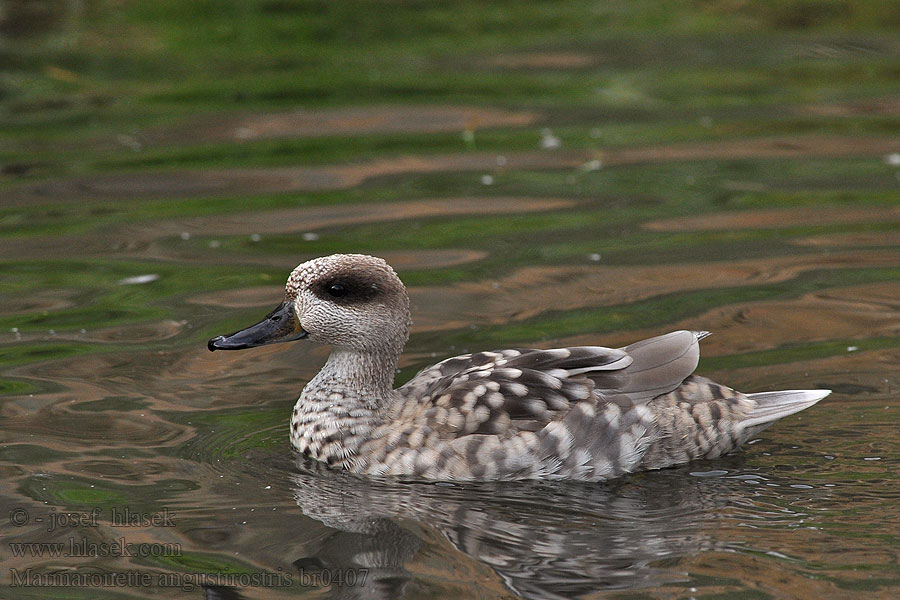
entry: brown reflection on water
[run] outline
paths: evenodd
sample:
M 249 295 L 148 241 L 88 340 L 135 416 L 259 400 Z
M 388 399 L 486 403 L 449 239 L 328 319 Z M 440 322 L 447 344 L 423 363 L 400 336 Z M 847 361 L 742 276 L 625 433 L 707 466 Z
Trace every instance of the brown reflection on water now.
M 5 201 L 12 205 L 45 203 L 48 198 L 64 196 L 73 200 L 213 196 L 345 189 L 359 185 L 371 178 L 394 175 L 454 171 L 495 171 L 497 167 L 497 153 L 471 152 L 473 153 L 424 156 L 406 156 L 347 166 L 342 165 L 318 167 L 275 167 L 189 170 L 119 174 L 106 174 L 55 179 L 12 187 L 5 192 Z M 565 151 L 561 152 L 514 152 L 505 154 L 505 169 L 553 169 L 580 166 L 593 155 L 586 152 Z
M 686 217 L 648 222 L 643 227 L 653 231 L 705 231 L 745 229 L 776 229 L 788 226 L 811 226 L 862 223 L 887 223 L 900 221 L 900 207 L 882 206 L 865 207 L 849 206 L 842 207 L 811 206 L 779 209 L 749 210 L 732 213 L 720 213 L 695 217 Z
M 869 246 L 900 247 L 900 232 L 894 231 L 882 231 L 877 232 L 839 233 L 806 237 L 795 241 L 796 245 L 815 247 L 848 247 L 861 248 Z
M 798 344 L 836 339 L 848 341 L 899 335 L 900 328 L 900 285 L 895 282 L 833 289 L 804 295 L 795 299 L 783 301 L 758 301 L 747 303 L 737 303 L 712 309 L 701 314 L 669 324 L 666 329 L 697 329 L 710 331 L 715 334 L 702 342 L 704 356 L 715 356 L 772 349 L 785 344 Z M 602 345 L 620 346 L 659 333 L 659 327 L 625 332 L 621 331 L 602 335 Z M 571 345 L 597 343 L 597 336 L 580 335 L 565 338 L 557 342 Z
M 483 60 L 485 65 L 493 68 L 516 69 L 581 69 L 589 67 L 603 61 L 604 57 L 598 54 L 593 54 L 573 52 L 520 52 L 514 53 L 497 54 Z
M 169 197 L 176 196 L 211 196 L 344 189 L 358 185 L 371 178 L 393 175 L 455 171 L 494 171 L 498 169 L 496 153 L 472 152 L 461 154 L 395 157 L 354 165 L 338 165 L 318 167 L 273 167 L 193 170 L 110 174 L 61 178 L 14 186 L 4 192 L 7 205 L 40 204 L 54 197 L 67 197 L 71 200 Z M 503 169 L 556 169 L 581 167 L 587 161 L 599 158 L 607 165 L 624 165 L 675 161 L 728 159 L 860 156 L 882 155 L 900 149 L 900 144 L 893 139 L 856 137 L 792 137 L 743 140 L 723 140 L 595 151 L 515 152 L 506 153 Z
M 825 254 L 800 254 L 748 260 L 655 265 L 595 266 L 525 267 L 495 281 L 462 283 L 452 288 L 477 299 L 481 307 L 476 316 L 483 322 L 500 322 L 527 319 L 548 311 L 621 304 L 681 291 L 770 284 L 787 281 L 803 273 L 820 269 L 828 269 L 894 266 L 900 263 L 900 251 L 876 250 L 865 252 L 836 252 Z
M 484 107 L 448 106 L 374 106 L 364 107 L 296 110 L 292 111 L 195 117 L 192 121 L 182 123 L 176 128 L 148 132 L 137 139 L 143 144 L 195 144 L 295 137 L 302 138 L 329 136 L 359 136 L 376 134 L 405 133 L 460 132 L 482 128 L 519 127 L 530 125 L 539 115 L 523 111 L 513 111 Z
M 878 98 L 838 103 L 827 103 L 799 106 L 794 109 L 797 113 L 833 117 L 851 117 L 861 115 L 886 116 L 900 116 L 900 97 L 894 96 L 889 96 L 882 98 Z
M 507 197 L 490 198 L 451 198 L 378 204 L 302 207 L 268 211 L 155 221 L 145 224 L 105 228 L 101 236 L 95 233 L 63 236 L 31 237 L 0 247 L 0 258 L 12 259 L 65 254 L 76 252 L 81 256 L 108 256 L 110 252 L 137 257 L 186 260 L 198 258 L 195 251 L 183 250 L 162 241 L 185 234 L 204 236 L 246 235 L 250 232 L 262 235 L 272 235 L 308 232 L 326 228 L 378 222 L 467 215 L 498 215 L 561 210 L 575 205 L 575 201 L 549 198 L 539 199 Z M 480 258 L 484 254 L 473 250 L 436 249 L 411 252 L 389 252 L 397 269 L 448 266 Z M 249 255 L 240 259 L 272 264 L 271 257 Z

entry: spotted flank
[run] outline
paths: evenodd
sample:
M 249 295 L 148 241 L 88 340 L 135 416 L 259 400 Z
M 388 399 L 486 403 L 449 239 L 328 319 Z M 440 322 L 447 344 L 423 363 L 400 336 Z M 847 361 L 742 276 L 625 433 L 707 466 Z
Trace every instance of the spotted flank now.
M 827 396 L 828 390 L 799 390 L 745 394 L 693 374 L 699 359 L 699 343 L 709 332 L 677 331 L 615 349 L 593 346 L 546 349 L 507 349 L 454 356 L 425 369 L 400 388 L 391 388 L 398 359 L 409 334 L 410 314 L 408 294 L 391 267 L 381 259 L 362 255 L 332 255 L 307 262 L 295 268 L 287 283 L 284 303 L 258 324 L 234 334 L 210 339 L 209 349 L 235 349 L 305 338 L 334 347 L 323 369 L 306 385 L 292 413 L 290 440 L 296 451 L 340 469 L 371 476 L 403 476 L 434 480 L 568 479 L 593 481 L 725 455 L 779 419 L 805 409 Z

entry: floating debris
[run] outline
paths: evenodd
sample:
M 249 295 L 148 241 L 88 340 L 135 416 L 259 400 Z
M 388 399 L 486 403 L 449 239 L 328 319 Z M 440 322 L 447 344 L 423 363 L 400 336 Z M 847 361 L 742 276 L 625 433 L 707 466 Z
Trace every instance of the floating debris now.
M 594 159 L 587 162 L 582 165 L 582 170 L 587 171 L 596 171 L 601 169 L 603 165 L 602 166 L 602 161 L 598 159 Z
M 598 253 L 590 253 L 592 254 L 588 254 L 588 259 L 593 262 L 597 262 L 601 260 L 601 255 Z
M 481 178 L 481 183 L 486 186 L 491 185 L 495 182 L 493 176 L 489 175 L 483 175 Z
M 715 469 L 717 470 L 703 471 L 695 471 L 689 472 L 690 475 L 696 477 L 721 477 L 729 474 L 728 470 Z
M 900 166 L 900 153 L 889 153 L 884 158 L 885 163 L 892 166 Z
M 116 283 L 119 285 L 136 285 L 149 283 L 157 280 L 160 278 L 158 274 L 145 274 L 141 275 L 123 278 Z
M 251 234 L 250 239 L 253 242 L 260 242 L 261 240 L 261 235 L 257 233 L 253 233 L 255 234 Z
M 183 232 L 180 234 L 180 238 L 185 241 L 190 239 L 191 235 L 189 232 Z
M 312 232 L 307 232 L 302 234 L 302 239 L 305 241 L 315 241 L 319 239 L 319 234 Z
M 219 248 L 221 245 L 220 241 L 216 240 L 210 240 L 208 244 L 209 248 Z

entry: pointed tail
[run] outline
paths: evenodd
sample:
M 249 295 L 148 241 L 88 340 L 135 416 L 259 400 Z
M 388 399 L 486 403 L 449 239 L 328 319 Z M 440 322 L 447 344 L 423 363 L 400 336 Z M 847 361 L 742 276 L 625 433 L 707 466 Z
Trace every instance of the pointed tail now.
M 755 428 L 759 431 L 776 421 L 782 418 L 809 408 L 830 394 L 832 390 L 785 390 L 781 391 L 765 392 L 748 394 L 749 398 L 758 404 L 740 424 L 746 429 Z

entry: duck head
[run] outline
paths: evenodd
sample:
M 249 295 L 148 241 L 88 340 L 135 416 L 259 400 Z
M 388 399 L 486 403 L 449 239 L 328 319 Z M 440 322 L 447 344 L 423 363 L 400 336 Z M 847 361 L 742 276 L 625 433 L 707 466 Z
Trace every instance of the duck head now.
M 284 301 L 258 323 L 229 335 L 221 335 L 208 340 L 208 350 L 235 350 L 307 338 L 317 342 L 356 352 L 386 352 L 398 355 L 409 336 L 410 318 L 408 293 L 394 270 L 381 258 L 358 254 L 337 254 L 307 261 L 295 268 L 287 280 Z

